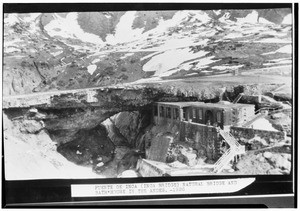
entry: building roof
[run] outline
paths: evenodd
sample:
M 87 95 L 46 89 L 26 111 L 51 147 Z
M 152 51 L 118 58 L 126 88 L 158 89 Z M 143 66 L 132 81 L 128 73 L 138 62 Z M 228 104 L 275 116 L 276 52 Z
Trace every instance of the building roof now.
M 250 107 L 254 107 L 254 105 L 252 104 L 241 104 L 239 103 L 233 104 L 229 102 L 223 101 L 218 103 L 213 103 L 195 102 L 157 102 L 157 103 L 162 105 L 177 106 L 181 108 L 186 107 L 202 107 L 217 108 L 221 108 L 225 109 L 232 108 L 237 108 Z

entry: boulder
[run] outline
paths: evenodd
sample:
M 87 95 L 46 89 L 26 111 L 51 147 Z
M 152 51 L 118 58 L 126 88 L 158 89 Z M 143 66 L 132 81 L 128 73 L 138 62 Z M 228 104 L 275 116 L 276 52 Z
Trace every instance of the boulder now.
M 133 170 L 127 170 L 123 172 L 117 177 L 120 178 L 134 178 L 139 177 L 137 172 Z
M 267 174 L 276 175 L 281 175 L 282 173 L 282 171 L 278 168 L 274 169 L 271 169 L 267 171 Z
M 289 170 L 290 172 L 291 166 L 291 162 L 286 159 L 286 158 L 282 156 L 278 156 L 276 160 L 275 166 L 278 168 L 283 169 Z
M 43 121 L 29 120 L 25 120 L 21 122 L 20 131 L 22 132 L 35 134 L 42 130 L 44 128 L 44 124 Z
M 281 155 L 289 161 L 291 161 L 291 154 L 287 154 L 285 153 Z
M 264 152 L 263 155 L 265 158 L 269 159 L 274 155 L 270 152 Z

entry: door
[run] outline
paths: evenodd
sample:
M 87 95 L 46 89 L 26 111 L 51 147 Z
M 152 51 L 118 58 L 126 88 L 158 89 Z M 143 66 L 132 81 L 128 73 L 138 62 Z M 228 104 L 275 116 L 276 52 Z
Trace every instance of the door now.
M 213 114 L 211 110 L 207 110 L 205 113 L 205 124 L 210 125 L 212 125 L 214 122 L 213 118 Z

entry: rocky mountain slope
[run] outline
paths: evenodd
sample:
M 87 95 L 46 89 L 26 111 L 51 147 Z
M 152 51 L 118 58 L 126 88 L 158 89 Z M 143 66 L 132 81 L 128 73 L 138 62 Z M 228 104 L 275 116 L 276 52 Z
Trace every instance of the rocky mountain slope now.
M 60 89 L 73 89 L 133 82 L 138 83 L 168 81 L 172 79 L 196 78 L 200 76 L 222 74 L 238 70 L 249 72 L 254 69 L 264 68 L 273 74 L 290 74 L 290 68 L 285 67 L 291 65 L 291 44 L 292 40 L 291 13 L 290 9 L 272 9 L 268 10 L 235 10 L 201 11 L 197 10 L 183 11 L 148 11 L 65 13 L 50 13 L 4 14 L 4 68 L 3 72 L 4 84 L 3 95 L 10 95 Z M 283 68 L 274 70 L 278 66 Z

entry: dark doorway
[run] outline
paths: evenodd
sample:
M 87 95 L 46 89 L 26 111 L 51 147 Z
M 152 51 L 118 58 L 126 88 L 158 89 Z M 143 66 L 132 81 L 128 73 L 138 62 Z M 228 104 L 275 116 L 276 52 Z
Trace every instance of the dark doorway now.
M 213 119 L 213 115 L 212 111 L 208 110 L 205 112 L 205 123 L 208 125 L 212 125 L 214 123 Z
M 188 121 L 188 115 L 187 108 L 183 108 L 182 111 L 183 109 L 183 121 Z

